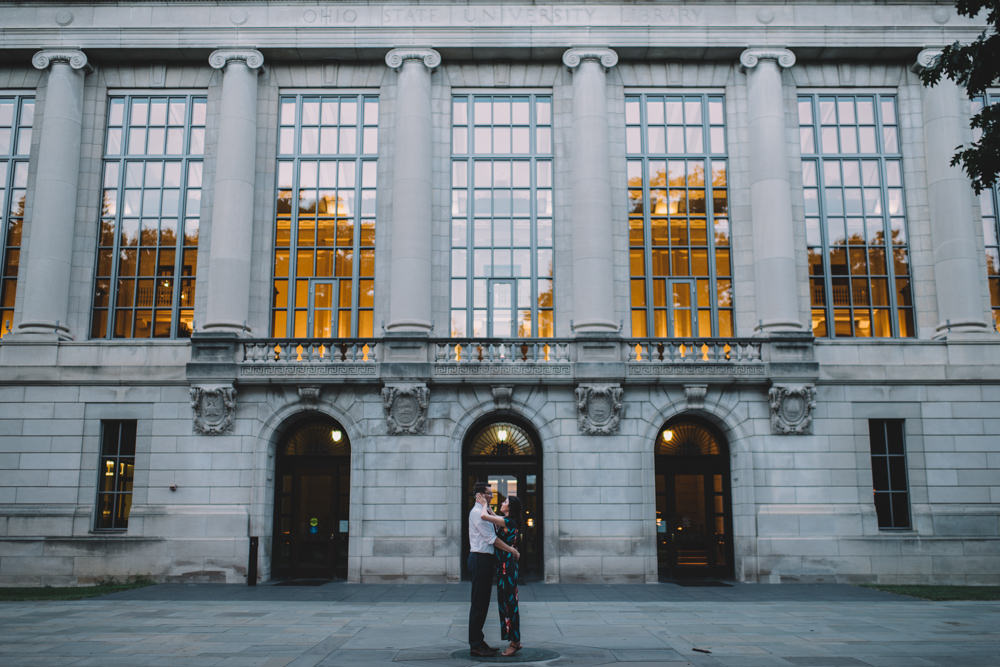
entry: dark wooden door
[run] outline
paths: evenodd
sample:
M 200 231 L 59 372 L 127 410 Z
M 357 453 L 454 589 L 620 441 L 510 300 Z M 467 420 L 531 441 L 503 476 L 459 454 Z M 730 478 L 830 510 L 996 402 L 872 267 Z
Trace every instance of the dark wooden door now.
M 346 578 L 349 535 L 348 513 L 349 509 L 350 469 L 348 459 L 339 457 L 311 457 L 295 456 L 280 461 L 275 492 L 275 534 L 272 567 L 274 578 Z

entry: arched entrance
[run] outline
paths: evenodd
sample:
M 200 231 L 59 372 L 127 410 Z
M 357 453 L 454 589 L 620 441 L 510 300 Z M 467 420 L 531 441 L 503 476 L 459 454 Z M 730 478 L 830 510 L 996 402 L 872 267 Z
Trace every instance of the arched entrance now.
M 713 578 L 731 578 L 734 576 L 729 451 L 722 436 L 710 425 L 689 417 L 678 417 L 669 422 L 658 432 L 655 449 L 656 522 L 658 567 L 660 579 Z
M 540 445 L 533 429 L 526 423 L 513 416 L 494 416 L 476 423 L 469 431 L 463 446 L 462 543 L 462 576 L 467 578 L 466 563 L 469 549 L 468 538 L 468 515 L 474 501 L 473 486 L 478 481 L 488 482 L 494 491 L 493 507 L 496 512 L 508 495 L 514 495 L 521 499 L 524 512 L 520 565 L 520 579 L 541 579 L 543 574 L 542 531 L 542 485 Z
M 291 425 L 277 447 L 274 504 L 272 577 L 278 579 L 307 578 L 346 578 L 348 553 L 350 489 L 350 444 L 346 431 L 334 420 L 324 415 L 310 414 Z

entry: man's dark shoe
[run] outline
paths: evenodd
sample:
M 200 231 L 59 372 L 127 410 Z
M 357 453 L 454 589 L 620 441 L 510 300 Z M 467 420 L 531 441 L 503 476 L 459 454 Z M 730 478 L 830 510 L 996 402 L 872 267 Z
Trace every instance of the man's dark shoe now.
M 470 655 L 478 657 L 494 657 L 498 654 L 498 650 L 487 645 L 482 645 L 484 646 L 470 648 Z

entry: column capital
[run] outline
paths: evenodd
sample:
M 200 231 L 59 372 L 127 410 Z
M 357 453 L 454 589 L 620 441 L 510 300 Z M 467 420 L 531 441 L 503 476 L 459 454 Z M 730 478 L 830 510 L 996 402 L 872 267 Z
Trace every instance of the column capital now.
M 609 69 L 615 66 L 618 62 L 618 55 L 614 50 L 604 47 L 573 47 L 564 52 L 562 59 L 564 65 L 572 69 L 576 68 L 585 60 L 597 60 L 605 69 Z
M 914 63 L 911 67 L 913 71 L 918 73 L 923 70 L 934 66 L 942 54 L 942 48 L 925 48 L 918 53 Z
M 406 60 L 421 60 L 426 68 L 432 70 L 440 65 L 442 60 L 439 52 L 431 48 L 425 47 L 403 47 L 391 49 L 386 55 L 385 60 L 387 66 L 393 69 L 399 69 Z
M 32 64 L 36 69 L 43 70 L 48 69 L 53 62 L 67 62 L 72 69 L 77 70 L 86 68 L 89 70 L 88 60 L 86 55 L 82 50 L 74 49 L 44 49 L 35 53 L 32 58 Z
M 796 56 L 791 50 L 783 48 L 767 47 L 753 47 L 745 50 L 740 54 L 739 60 L 741 67 L 744 71 L 756 67 L 761 60 L 774 60 L 781 68 L 791 68 L 796 62 Z
M 212 68 L 217 69 L 223 69 L 229 62 L 234 60 L 243 61 L 249 69 L 258 69 L 264 64 L 264 58 L 262 53 L 255 49 L 246 48 L 244 49 L 219 49 L 212 52 L 209 57 L 209 63 Z

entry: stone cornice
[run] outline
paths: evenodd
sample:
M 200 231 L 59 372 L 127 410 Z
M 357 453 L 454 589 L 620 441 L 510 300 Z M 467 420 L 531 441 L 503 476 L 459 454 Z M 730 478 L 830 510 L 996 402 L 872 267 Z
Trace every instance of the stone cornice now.
M 243 61 L 249 69 L 256 69 L 261 67 L 264 62 L 264 58 L 261 52 L 255 49 L 217 49 L 210 54 L 209 59 L 209 63 L 212 68 L 219 69 L 223 69 L 229 62 L 234 60 Z
M 609 69 L 615 66 L 618 62 L 618 55 L 614 50 L 604 47 L 574 47 L 565 51 L 562 57 L 562 62 L 568 67 L 572 69 L 577 67 L 585 60 L 597 60 L 604 68 Z
M 789 49 L 771 47 L 757 48 L 753 47 L 745 50 L 740 54 L 739 61 L 742 69 L 747 70 L 756 67 L 761 60 L 774 60 L 781 68 L 790 68 L 795 64 L 796 60 L 795 54 Z
M 89 70 L 88 60 L 86 55 L 82 50 L 74 49 L 45 49 L 35 53 L 32 58 L 32 64 L 36 69 L 43 70 L 47 69 L 53 62 L 66 62 L 74 70 L 86 69 Z
M 386 65 L 393 69 L 399 69 L 406 60 L 418 60 L 422 61 L 425 67 L 432 70 L 441 64 L 441 56 L 439 52 L 431 48 L 423 47 L 403 47 L 391 49 L 386 55 L 385 58 Z
M 941 55 L 943 50 L 940 48 L 925 48 L 919 52 L 912 67 L 913 71 L 918 72 L 933 66 Z

